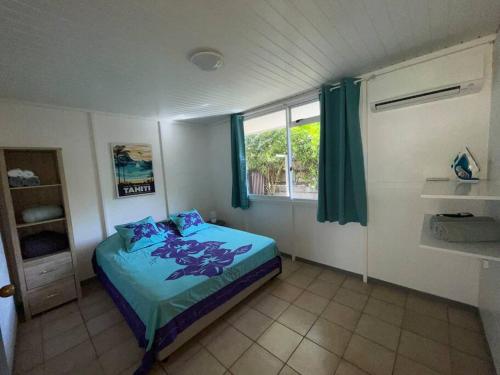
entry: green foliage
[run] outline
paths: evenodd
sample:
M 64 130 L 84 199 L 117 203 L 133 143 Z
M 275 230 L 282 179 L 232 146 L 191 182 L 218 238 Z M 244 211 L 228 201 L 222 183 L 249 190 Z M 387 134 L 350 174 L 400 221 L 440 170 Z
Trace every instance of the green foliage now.
M 247 167 L 250 172 L 254 171 L 259 173 L 265 177 L 265 188 L 266 194 L 271 194 L 275 193 L 276 184 L 284 184 L 286 179 L 285 174 L 287 147 L 286 129 L 282 128 L 249 135 L 245 137 L 246 147 Z M 313 189 L 317 188 L 318 170 L 319 140 L 319 122 L 290 128 L 290 135 L 292 142 L 292 148 L 294 175 L 294 183 L 297 185 L 306 185 Z

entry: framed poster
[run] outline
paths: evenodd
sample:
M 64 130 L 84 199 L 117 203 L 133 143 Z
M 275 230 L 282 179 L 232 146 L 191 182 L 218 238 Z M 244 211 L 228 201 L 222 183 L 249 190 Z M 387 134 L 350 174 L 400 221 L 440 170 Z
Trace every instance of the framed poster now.
M 152 156 L 152 146 L 149 144 L 121 144 L 111 144 L 113 163 L 115 186 L 116 194 L 118 198 L 148 194 L 153 194 L 155 190 Z

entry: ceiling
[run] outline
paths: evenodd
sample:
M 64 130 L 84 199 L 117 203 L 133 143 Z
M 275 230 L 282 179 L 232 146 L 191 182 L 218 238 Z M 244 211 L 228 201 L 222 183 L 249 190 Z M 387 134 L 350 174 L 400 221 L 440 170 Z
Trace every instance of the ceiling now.
M 157 117 L 172 117 L 178 119 L 214 116 L 245 110 L 316 87 L 326 81 L 366 72 L 458 43 L 495 32 L 500 22 L 500 0 L 105 0 L 0 0 L 0 96 L 10 98 L 100 111 Z M 211 47 L 219 50 L 225 55 L 225 65 L 216 72 L 203 72 L 186 60 L 189 52 L 200 47 Z

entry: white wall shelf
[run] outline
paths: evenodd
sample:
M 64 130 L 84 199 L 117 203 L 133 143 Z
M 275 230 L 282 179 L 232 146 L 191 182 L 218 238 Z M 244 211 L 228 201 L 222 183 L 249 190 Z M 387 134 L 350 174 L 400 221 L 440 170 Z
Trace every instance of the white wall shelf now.
M 500 184 L 487 180 L 481 180 L 477 183 L 462 183 L 454 180 L 452 181 L 426 181 L 421 196 L 422 198 L 441 199 L 456 199 L 479 200 L 500 200 Z
M 426 214 L 424 217 L 423 225 L 421 233 L 420 247 L 428 249 L 446 252 L 482 259 L 500 261 L 500 242 L 483 242 L 467 243 L 449 242 L 437 239 L 433 237 L 430 228 L 430 219 L 432 215 Z

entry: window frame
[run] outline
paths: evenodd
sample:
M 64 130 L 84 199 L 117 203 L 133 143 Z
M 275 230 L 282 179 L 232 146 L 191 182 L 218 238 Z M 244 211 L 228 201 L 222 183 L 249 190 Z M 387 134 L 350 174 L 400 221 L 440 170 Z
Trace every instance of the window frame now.
M 291 102 L 265 107 L 257 111 L 248 114 L 244 114 L 244 121 L 276 112 L 285 110 L 286 118 L 287 151 L 286 166 L 286 177 L 288 196 L 256 194 L 249 194 L 249 200 L 254 201 L 295 202 L 317 204 L 318 199 L 294 198 L 293 191 L 293 174 L 292 159 L 291 128 L 309 124 L 316 122 L 320 122 L 320 114 L 312 117 L 300 119 L 293 121 L 292 120 L 291 112 L 293 108 L 319 101 L 319 97 L 314 97 L 308 96 L 308 97 L 296 100 Z M 247 190 L 249 188 L 248 173 L 246 173 Z

